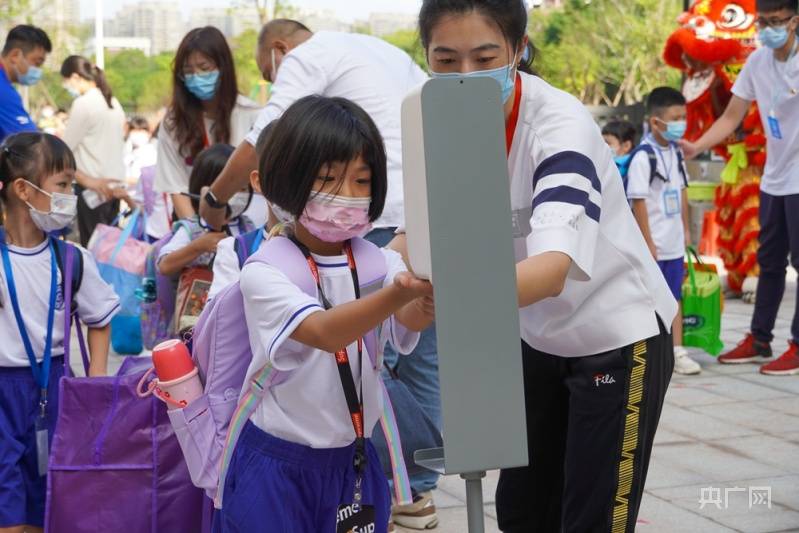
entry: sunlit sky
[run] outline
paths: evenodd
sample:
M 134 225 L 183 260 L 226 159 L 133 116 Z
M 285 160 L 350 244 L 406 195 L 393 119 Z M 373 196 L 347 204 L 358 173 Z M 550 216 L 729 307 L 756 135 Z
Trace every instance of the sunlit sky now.
M 339 19 L 348 22 L 367 18 L 371 12 L 409 13 L 417 13 L 422 0 L 290 0 L 290 4 L 299 8 L 333 10 Z M 180 4 L 184 15 L 188 15 L 193 7 L 229 7 L 233 5 L 242 5 L 250 0 L 172 0 Z M 135 0 L 102 0 L 105 18 L 109 18 L 123 5 L 139 3 Z M 94 16 L 95 0 L 80 0 L 82 18 L 89 18 Z M 171 0 L 160 0 L 166 2 Z

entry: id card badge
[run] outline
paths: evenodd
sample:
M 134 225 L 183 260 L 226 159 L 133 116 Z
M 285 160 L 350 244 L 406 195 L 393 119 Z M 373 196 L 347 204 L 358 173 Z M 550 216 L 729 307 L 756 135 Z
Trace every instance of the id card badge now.
M 771 135 L 774 139 L 782 140 L 781 130 L 779 121 L 773 111 L 768 117 L 768 122 Z
M 355 503 L 347 505 L 340 505 L 337 511 L 336 533 L 376 533 L 376 518 L 375 509 L 373 506 Z
M 42 417 L 37 417 L 35 425 L 35 435 L 37 462 L 39 475 L 44 477 L 47 473 L 49 460 L 49 438 L 48 429 L 46 425 L 46 419 Z
M 680 199 L 680 195 L 678 190 L 674 189 L 667 189 L 664 193 L 664 204 L 665 212 L 666 216 L 672 217 L 680 214 L 681 210 Z

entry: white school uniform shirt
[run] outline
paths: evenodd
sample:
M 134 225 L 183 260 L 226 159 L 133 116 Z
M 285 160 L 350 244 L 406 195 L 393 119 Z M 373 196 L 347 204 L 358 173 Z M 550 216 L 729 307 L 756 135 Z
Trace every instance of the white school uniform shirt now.
M 181 249 L 189 245 L 192 241 L 192 234 L 186 225 L 181 224 L 166 244 L 160 250 L 156 262 L 160 262 L 162 258 L 171 253 Z M 216 262 L 216 257 L 212 254 L 204 254 L 192 264 L 201 264 L 206 265 L 212 261 Z M 229 229 L 232 236 L 231 239 L 242 233 L 241 228 L 235 223 L 229 225 Z
M 208 296 L 208 301 L 212 300 L 217 294 L 230 285 L 238 281 L 240 276 L 239 260 L 235 248 L 236 237 L 232 236 L 220 241 L 217 246 L 217 251 L 213 266 L 213 279 Z M 268 231 L 263 229 L 263 237 L 258 249 L 259 250 L 265 245 L 268 238 Z
M 38 361 L 42 360 L 47 330 L 47 320 L 49 308 L 51 267 L 51 249 L 49 241 L 45 241 L 32 249 L 9 245 L 10 259 L 21 312 L 33 349 Z M 100 276 L 94 259 L 85 249 L 78 247 L 83 257 L 83 274 L 79 289 L 74 298 L 80 318 L 89 328 L 100 328 L 109 324 L 120 308 L 119 299 L 112 288 Z M 25 367 L 30 365 L 11 305 L 5 270 L 0 263 L 0 336 L 0 367 Z M 52 339 L 52 356 L 64 355 L 64 301 L 61 288 L 62 280 L 61 269 L 57 269 L 58 285 Z
M 72 104 L 64 133 L 63 139 L 74 155 L 78 170 L 94 178 L 125 180 L 124 149 L 124 127 L 126 121 L 124 111 L 116 98 L 112 98 L 112 108 L 109 107 L 100 89 L 93 88 L 76 98 Z
M 402 171 L 401 126 L 401 103 L 409 91 L 427 80 L 427 76 L 405 52 L 381 39 L 367 35 L 324 31 L 316 33 L 307 41 L 289 52 L 281 62 L 271 94 L 270 99 L 247 138 L 248 142 L 254 146 L 262 129 L 283 114 L 288 107 L 300 98 L 310 95 L 345 98 L 361 106 L 370 116 L 378 128 L 384 140 L 388 166 L 388 192 L 382 216 L 374 224 L 375 228 L 396 227 L 402 224 L 404 217 Z
M 651 168 L 648 154 L 642 150 L 637 153 L 629 164 L 627 194 L 631 200 L 643 199 L 646 203 L 650 232 L 656 248 L 659 261 L 673 260 L 684 257 L 685 235 L 682 214 L 682 191 L 685 187 L 684 179 L 679 167 L 683 165 L 682 172 L 687 172 L 678 155 L 679 148 L 671 142 L 667 148 L 660 145 L 650 135 L 642 141 L 654 147 L 657 164 L 656 171 L 669 181 L 665 182 L 657 177 L 651 180 Z M 676 191 L 676 208 L 680 210 L 675 213 L 674 197 Z
M 760 183 L 761 190 L 771 195 L 779 196 L 799 194 L 799 51 L 797 51 L 784 63 L 776 61 L 771 49 L 764 47 L 752 53 L 747 60 L 732 89 L 733 94 L 745 100 L 757 102 L 767 143 L 767 154 L 766 165 Z M 777 139 L 772 133 L 769 123 L 769 115 L 773 112 L 779 124 L 782 139 Z
M 347 446 L 355 440 L 355 434 L 333 354 L 304 345 L 289 338 L 298 326 L 313 313 L 324 311 L 319 301 L 303 292 L 278 269 L 262 263 L 252 263 L 245 266 L 241 275 L 241 288 L 253 359 L 247 373 L 246 384 L 268 361 L 278 370 L 292 372 L 286 381 L 269 389 L 250 418 L 257 427 L 276 437 L 315 448 L 331 448 Z M 359 361 L 356 342 L 347 348 L 356 388 L 362 382 L 364 413 L 364 435 L 368 438 L 382 411 L 382 398 L 380 388 L 380 368 L 373 367 L 365 346 L 363 350 L 363 368 Z M 334 306 L 355 300 L 355 294 L 351 275 L 346 256 L 330 257 L 314 256 L 319 269 L 324 294 Z M 419 338 L 419 333 L 407 331 L 391 316 L 383 327 L 382 340 L 390 340 L 399 353 L 406 354 L 414 350 Z M 407 270 L 400 254 L 383 249 L 387 270 L 384 286 L 390 285 L 397 274 Z
M 511 182 L 515 253 L 517 261 L 546 252 L 555 251 L 568 255 L 573 262 L 561 295 L 520 309 L 522 339 L 538 351 L 565 357 L 587 356 L 623 347 L 659 334 L 657 315 L 668 328 L 677 312 L 677 304 L 647 246 L 629 209 L 618 170 L 597 125 L 583 105 L 573 97 L 551 86 L 540 78 L 521 73 L 522 93 L 519 117 L 508 162 Z
M 175 194 L 188 192 L 189 186 L 189 180 L 192 168 L 186 161 L 186 157 L 180 154 L 179 144 L 167 125 L 167 119 L 161 123 L 158 133 L 158 146 L 157 167 L 155 181 L 155 190 L 160 193 Z M 230 135 L 229 144 L 236 146 L 244 140 L 263 109 L 255 102 L 239 94 L 230 118 Z M 252 199 L 251 203 L 245 213 L 253 222 L 259 225 L 265 224 L 268 215 L 266 200 L 262 195 L 255 194 Z M 212 137 L 211 133 L 214 121 L 204 116 L 203 123 L 211 144 L 217 142 Z

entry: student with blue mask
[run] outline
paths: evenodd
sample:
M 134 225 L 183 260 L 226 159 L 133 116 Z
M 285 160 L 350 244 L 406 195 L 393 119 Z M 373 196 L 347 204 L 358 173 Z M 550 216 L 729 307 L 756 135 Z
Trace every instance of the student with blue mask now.
M 719 362 L 725 364 L 760 363 L 760 373 L 768 375 L 784 375 L 799 374 L 799 307 L 794 313 L 787 350 L 774 360 L 771 343 L 774 339 L 773 330 L 785 289 L 786 269 L 789 255 L 794 268 L 799 268 L 799 218 L 795 215 L 799 207 L 799 35 L 799 2 L 795 0 L 756 0 L 758 37 L 763 46 L 749 56 L 732 89 L 732 97 L 724 113 L 704 135 L 694 143 L 683 142 L 683 149 L 689 158 L 714 147 L 734 133 L 749 111 L 752 101 L 757 103 L 767 141 L 767 161 L 760 182 L 760 243 L 757 256 L 760 273 L 750 331 L 737 347 L 719 357 Z
M 15 27 L 8 33 L 5 44 L 0 55 L 0 142 L 13 133 L 24 131 L 36 131 L 36 126 L 23 105 L 22 99 L 12 84 L 16 83 L 23 86 L 30 86 L 36 84 L 42 77 L 42 66 L 48 53 L 52 52 L 52 45 L 50 39 L 44 31 L 36 27 L 28 25 L 20 25 Z
M 203 149 L 218 143 L 236 145 L 246 137 L 262 109 L 257 104 L 239 93 L 232 53 L 224 36 L 218 28 L 207 26 L 189 31 L 180 44 L 175 56 L 172 74 L 172 98 L 158 135 L 158 153 L 155 186 L 157 192 L 171 196 L 178 219 L 191 219 L 196 213 L 187 195 L 194 160 Z M 259 195 L 250 203 L 246 215 L 260 226 L 266 222 L 266 201 Z
M 687 175 L 682 154 L 676 142 L 682 138 L 686 129 L 686 100 L 680 92 L 670 87 L 658 87 L 651 92 L 647 99 L 649 134 L 644 137 L 640 146 L 635 149 L 629 165 L 626 190 L 632 205 L 633 213 L 647 244 L 676 300 L 680 303 L 684 274 L 684 258 L 686 245 L 690 245 L 687 196 Z M 682 313 L 678 312 L 672 324 L 675 362 L 674 372 L 686 375 L 701 373 L 700 365 L 690 358 L 683 346 Z
M 614 160 L 622 176 L 626 176 L 634 147 L 637 133 L 634 125 L 628 121 L 624 120 L 614 120 L 606 124 L 602 129 L 602 135 L 614 155 Z

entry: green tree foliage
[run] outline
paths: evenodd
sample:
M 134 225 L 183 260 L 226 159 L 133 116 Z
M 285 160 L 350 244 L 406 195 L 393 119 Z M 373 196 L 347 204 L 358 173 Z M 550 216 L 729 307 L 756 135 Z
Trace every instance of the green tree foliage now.
M 411 56 L 423 69 L 427 69 L 425 53 L 420 41 L 417 30 L 402 30 L 384 37 L 385 40 L 403 50 Z
M 563 9 L 547 11 L 533 11 L 531 18 L 531 38 L 539 50 L 537 67 L 542 76 L 550 83 L 571 93 L 586 103 L 611 105 L 630 104 L 641 100 L 652 88 L 662 85 L 678 86 L 680 73 L 663 65 L 661 55 L 666 39 L 676 26 L 676 19 L 682 9 L 683 0 L 569 0 Z

